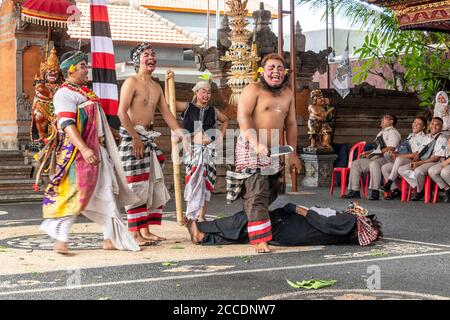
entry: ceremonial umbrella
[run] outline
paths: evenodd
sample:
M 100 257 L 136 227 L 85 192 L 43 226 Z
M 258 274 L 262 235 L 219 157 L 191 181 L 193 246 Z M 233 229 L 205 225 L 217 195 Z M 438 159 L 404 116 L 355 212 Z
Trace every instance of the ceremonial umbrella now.
M 22 6 L 22 19 L 28 22 L 49 27 L 66 28 L 69 21 L 77 19 L 75 17 L 80 16 L 80 12 L 74 3 L 72 3 L 67 0 L 26 0 Z

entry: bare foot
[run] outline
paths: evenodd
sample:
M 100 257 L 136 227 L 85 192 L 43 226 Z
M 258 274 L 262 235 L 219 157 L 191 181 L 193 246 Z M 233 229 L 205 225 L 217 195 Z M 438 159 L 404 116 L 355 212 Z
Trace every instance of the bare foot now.
M 136 243 L 140 246 L 150 246 L 158 244 L 154 241 L 149 241 L 149 240 L 144 238 L 141 236 L 139 231 L 135 231 L 131 232 L 132 236 Z
M 115 247 L 110 239 L 106 239 L 108 240 L 104 240 L 103 245 L 103 249 L 106 250 L 117 250 L 117 248 Z
M 166 240 L 166 238 L 156 235 L 152 233 L 146 228 L 142 228 L 141 230 L 140 228 L 140 234 L 144 239 L 154 241 L 161 241 Z
M 201 232 L 198 228 L 197 221 L 195 220 L 189 220 L 187 227 L 190 234 L 192 243 L 196 244 L 200 244 L 204 237 L 204 233 Z
M 269 253 L 270 251 L 268 244 L 265 242 L 261 242 L 255 245 L 256 251 L 258 253 Z
M 67 243 L 62 241 L 56 241 L 55 243 L 54 250 L 53 248 L 54 252 L 55 252 L 62 255 L 66 255 L 69 256 L 74 254 L 70 252 L 67 246 Z
M 203 217 L 199 216 L 199 219 L 198 217 L 197 222 L 203 222 L 207 220 Z

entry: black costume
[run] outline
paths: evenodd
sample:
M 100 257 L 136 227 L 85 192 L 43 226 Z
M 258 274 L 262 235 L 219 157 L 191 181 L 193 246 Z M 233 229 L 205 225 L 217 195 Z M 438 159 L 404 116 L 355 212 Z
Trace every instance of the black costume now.
M 283 207 L 269 212 L 272 228 L 272 239 L 268 244 L 278 246 L 323 245 L 350 242 L 354 240 L 357 244 L 356 227 L 356 216 L 349 213 L 338 213 L 334 216 L 328 217 L 323 216 L 311 209 L 308 210 L 306 217 L 299 215 L 296 211 L 296 204 L 289 203 Z M 247 230 L 247 216 L 243 210 L 229 217 L 218 219 L 212 221 L 198 222 L 198 229 L 205 234 L 201 244 L 206 245 L 241 244 L 249 242 Z

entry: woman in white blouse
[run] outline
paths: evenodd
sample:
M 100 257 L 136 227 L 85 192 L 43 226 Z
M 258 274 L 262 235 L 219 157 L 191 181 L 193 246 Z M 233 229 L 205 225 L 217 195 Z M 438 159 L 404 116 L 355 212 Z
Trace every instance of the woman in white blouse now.
M 436 101 L 434 111 L 434 117 L 439 117 L 443 119 L 443 124 L 442 133 L 447 136 L 450 136 L 450 111 L 448 94 L 444 91 L 441 91 L 437 93 L 436 97 Z

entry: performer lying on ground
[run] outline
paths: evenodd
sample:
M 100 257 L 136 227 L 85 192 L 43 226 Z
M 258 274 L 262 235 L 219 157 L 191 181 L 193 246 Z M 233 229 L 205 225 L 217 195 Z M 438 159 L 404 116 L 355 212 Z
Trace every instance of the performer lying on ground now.
M 62 255 L 70 253 L 67 247 L 68 235 L 78 215 L 82 214 L 91 220 L 102 226 L 104 235 L 104 250 L 115 249 L 139 251 L 139 247 L 129 234 L 122 220 L 116 201 L 117 195 L 121 206 L 132 203 L 137 200 L 127 185 L 124 173 L 120 163 L 117 147 L 103 111 L 95 94 L 86 87 L 88 71 L 87 64 L 87 55 L 79 51 L 71 51 L 62 56 L 61 68 L 67 80 L 54 95 L 54 102 L 58 133 L 56 139 L 51 140 L 41 154 L 51 154 L 50 159 L 55 159 L 55 166 L 50 168 L 50 181 L 45 191 L 45 196 L 43 202 L 43 214 L 45 219 L 40 228 L 56 240 L 54 250 Z
M 150 126 L 154 118 L 156 108 L 158 108 L 169 127 L 173 130 L 179 129 L 175 134 L 181 134 L 181 128 L 169 109 L 160 84 L 151 77 L 156 67 L 156 55 L 150 43 L 143 43 L 131 51 L 131 58 L 134 64 L 137 74 L 128 78 L 124 83 L 121 89 L 120 102 L 118 114 L 122 125 L 120 129 L 121 141 L 119 148 L 122 163 L 130 187 L 139 198 L 138 202 L 130 206 L 126 206 L 129 230 L 139 245 L 147 245 L 152 244 L 156 241 L 166 239 L 150 232 L 149 225 L 161 225 L 163 206 L 171 199 L 164 182 L 162 167 L 164 156 L 154 141 L 162 133 L 151 130 Z
M 379 239 L 382 235 L 381 224 L 374 215 L 369 215 L 367 211 L 356 203 L 351 203 L 342 213 L 332 209 L 315 207 L 307 208 L 290 203 L 283 207 L 269 212 L 272 228 L 272 238 L 268 244 L 280 246 L 321 245 L 343 243 L 353 243 L 365 246 Z M 248 226 L 248 218 L 244 211 L 240 211 L 229 217 L 202 222 L 189 221 L 188 228 L 193 243 L 205 245 L 244 244 L 249 243 Z
M 270 251 L 267 243 L 272 239 L 271 224 L 268 213 L 270 190 L 274 190 L 276 199 L 277 189 L 283 167 L 280 163 L 279 157 L 269 157 L 268 152 L 270 148 L 278 146 L 286 128 L 286 142 L 295 150 L 289 156 L 289 164 L 299 172 L 300 164 L 296 151 L 297 145 L 297 123 L 293 97 L 289 84 L 284 58 L 276 54 L 269 54 L 262 60 L 261 82 L 249 84 L 243 91 L 238 102 L 237 118 L 241 132 L 236 144 L 235 171 L 227 171 L 227 177 L 228 201 L 233 201 L 242 196 L 244 204 L 244 210 L 248 217 L 248 232 L 251 245 L 255 245 L 257 252 L 262 253 Z
M 216 156 L 216 145 L 222 147 L 222 140 L 228 127 L 228 117 L 215 108 L 209 105 L 211 97 L 211 81 L 203 80 L 197 83 L 192 90 L 194 94 L 192 102 L 176 102 L 177 111 L 182 113 L 183 128 L 191 134 L 192 151 L 192 155 L 187 154 L 184 159 L 186 171 L 184 198 L 187 203 L 186 212 L 187 219 L 195 219 L 199 221 L 204 221 L 208 204 L 213 190 L 216 179 L 216 169 L 214 160 Z M 221 127 L 220 132 L 216 129 L 216 122 L 221 122 Z M 165 78 L 173 77 L 173 71 Z

